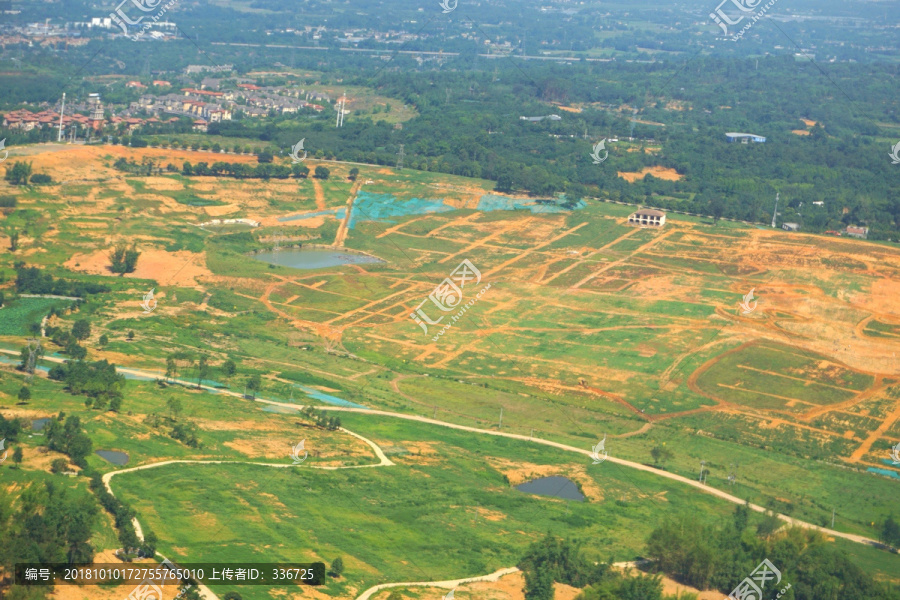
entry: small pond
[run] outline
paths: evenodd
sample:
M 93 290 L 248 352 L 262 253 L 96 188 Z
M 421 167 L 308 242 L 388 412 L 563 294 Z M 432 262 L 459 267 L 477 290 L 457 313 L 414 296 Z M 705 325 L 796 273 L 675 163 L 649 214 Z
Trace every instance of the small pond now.
M 95 453 L 109 462 L 119 466 L 122 466 L 127 464 L 129 460 L 128 454 L 120 451 L 104 450 L 97 450 Z
M 346 252 L 337 250 L 317 249 L 286 249 L 276 252 L 264 252 L 252 256 L 257 260 L 271 264 L 299 269 L 318 269 L 350 264 L 363 264 L 384 263 L 380 259 L 366 255 Z
M 584 501 L 584 496 L 578 489 L 574 482 L 565 477 L 557 476 L 550 476 L 536 479 L 516 486 L 516 490 L 531 494 L 554 497 L 569 500 Z
M 46 425 L 51 419 L 49 418 L 41 418 L 32 420 L 31 426 L 33 431 L 42 431 Z

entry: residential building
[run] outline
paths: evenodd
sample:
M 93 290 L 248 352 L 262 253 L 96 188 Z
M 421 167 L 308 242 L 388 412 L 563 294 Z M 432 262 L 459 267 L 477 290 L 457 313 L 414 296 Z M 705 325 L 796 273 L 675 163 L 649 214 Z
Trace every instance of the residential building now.
M 662 211 L 654 209 L 640 209 L 628 217 L 628 223 L 632 225 L 656 227 L 660 227 L 664 226 L 666 219 L 666 214 Z
M 730 132 L 725 134 L 727 142 L 739 142 L 745 144 L 749 142 L 760 143 L 765 143 L 766 139 L 765 137 L 753 134 L 745 133 L 738 133 Z
M 845 230 L 847 236 L 862 239 L 866 239 L 869 231 L 869 227 L 849 226 Z

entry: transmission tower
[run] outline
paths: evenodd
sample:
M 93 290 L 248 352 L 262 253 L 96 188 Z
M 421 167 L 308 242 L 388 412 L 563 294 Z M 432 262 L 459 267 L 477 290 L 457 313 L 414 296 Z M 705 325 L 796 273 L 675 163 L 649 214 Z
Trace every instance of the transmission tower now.
M 404 156 L 405 156 L 404 151 L 404 144 L 400 144 L 399 147 L 398 157 L 397 164 L 397 169 L 399 170 L 403 168 Z

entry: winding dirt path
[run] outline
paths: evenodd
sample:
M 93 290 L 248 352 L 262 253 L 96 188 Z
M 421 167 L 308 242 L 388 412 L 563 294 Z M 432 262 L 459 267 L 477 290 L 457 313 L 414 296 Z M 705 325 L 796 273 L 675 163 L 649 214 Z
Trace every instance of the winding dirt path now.
M 356 413 L 402 419 L 444 427 L 457 430 L 518 440 L 547 446 L 591 457 L 590 450 L 548 440 L 500 431 L 488 430 L 441 421 L 425 417 L 375 409 L 329 406 L 316 406 L 319 410 Z M 738 505 L 746 505 L 756 512 L 765 513 L 767 508 L 752 503 L 747 504 L 745 500 L 723 491 L 671 472 L 658 470 L 650 466 L 609 455 L 608 462 L 648 473 L 687 485 L 697 490 Z M 776 514 L 778 518 L 789 524 L 803 528 L 818 531 L 829 536 L 842 538 L 857 543 L 882 548 L 883 544 L 864 536 L 842 532 L 819 526 L 781 514 Z M 257 398 L 258 403 L 295 409 L 303 409 L 303 405 L 293 404 Z M 156 373 L 134 369 L 125 369 L 116 367 L 118 371 L 141 375 L 151 378 L 157 378 Z M 219 390 L 205 385 L 200 388 L 240 398 L 242 394 L 228 390 Z M 66 360 L 54 357 L 43 357 L 50 362 L 64 362 Z M 16 351 L 0 349 L 2 353 L 18 355 Z M 190 382 L 174 380 L 184 385 L 196 386 Z M 894 413 L 900 416 L 900 408 Z M 144 468 L 150 468 L 154 465 L 145 465 Z M 127 470 L 112 472 L 121 473 Z M 107 474 L 110 478 L 115 475 Z M 133 470 L 141 468 L 135 466 Z M 382 460 L 388 460 L 385 456 Z
M 451 590 L 464 583 L 488 581 L 486 582 L 495 582 L 504 576 L 519 571 L 518 567 L 511 567 L 509 568 L 501 569 L 491 574 L 481 576 L 452 580 L 425 582 L 407 582 L 380 584 L 372 587 L 368 589 L 356 598 L 356 600 L 367 600 L 375 593 L 383 589 L 394 587 L 437 587 Z
M 531 438 L 524 435 L 488 430 L 445 422 L 421 416 L 404 414 L 381 410 L 331 406 L 317 406 L 321 410 L 359 413 L 397 418 L 431 424 L 463 431 L 508 438 L 540 444 L 583 455 L 590 458 L 592 454 L 589 450 L 539 438 Z M 738 505 L 746 505 L 756 512 L 765 513 L 767 508 L 752 503 L 747 504 L 745 500 L 723 491 L 673 473 L 657 469 L 643 464 L 608 455 L 607 461 L 616 464 L 649 473 L 675 481 Z M 870 546 L 881 548 L 883 545 L 875 540 L 863 536 L 841 532 L 819 526 L 781 514 L 776 514 L 778 518 L 789 524 L 803 528 L 818 531 L 827 535 Z M 258 399 L 262 403 L 283 406 L 296 406 L 278 402 Z
M 247 464 L 279 468 L 288 468 L 301 466 L 298 464 L 270 463 L 230 460 L 170 460 L 108 472 L 102 476 L 102 481 L 109 494 L 115 496 L 110 484 L 113 477 L 122 474 L 154 468 L 175 464 Z M 385 466 L 396 466 L 383 452 L 381 448 L 374 442 L 360 435 L 343 428 L 337 429 L 361 440 L 371 448 L 379 459 L 379 464 L 340 466 L 318 466 L 310 465 L 309 468 L 328 470 L 380 467 Z M 198 590 L 202 598 L 206 600 L 219 600 L 218 596 L 205 585 L 198 583 Z M 136 516 L 132 521 L 136 535 L 140 541 L 144 541 L 143 530 Z M 162 561 L 170 560 L 158 552 L 157 552 Z

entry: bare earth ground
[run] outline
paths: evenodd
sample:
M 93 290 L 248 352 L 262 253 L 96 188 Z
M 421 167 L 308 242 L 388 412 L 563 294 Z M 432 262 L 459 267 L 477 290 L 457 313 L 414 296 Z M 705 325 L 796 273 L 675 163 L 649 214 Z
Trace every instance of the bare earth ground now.
M 669 181 L 680 181 L 683 177 L 675 169 L 656 166 L 653 167 L 645 167 L 639 172 L 618 172 L 618 176 L 631 183 L 635 181 L 644 179 L 647 174 L 652 175 L 657 178 Z

